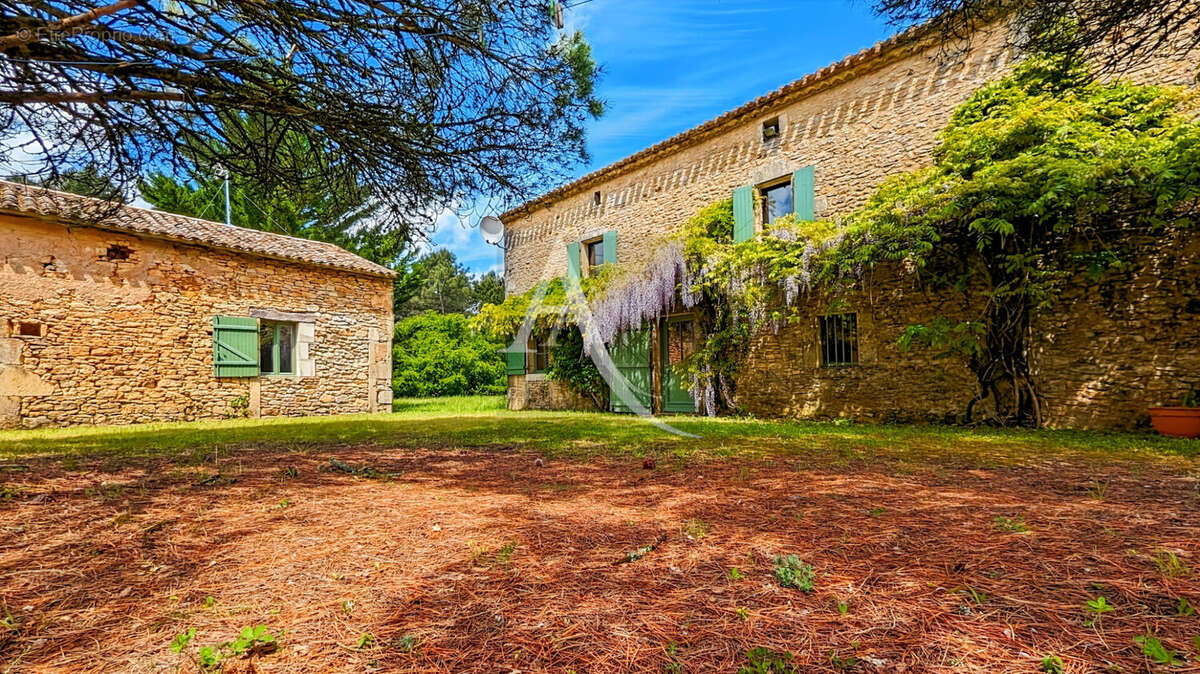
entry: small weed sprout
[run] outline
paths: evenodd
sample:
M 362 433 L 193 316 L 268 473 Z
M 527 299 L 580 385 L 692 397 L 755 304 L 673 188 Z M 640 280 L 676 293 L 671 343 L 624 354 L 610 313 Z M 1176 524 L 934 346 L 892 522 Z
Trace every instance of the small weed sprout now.
M 830 652 L 830 664 L 836 669 L 843 671 L 851 671 L 858 667 L 859 662 L 857 657 L 852 655 L 843 657 L 835 650 Z
M 1024 533 L 1030 531 L 1022 517 L 1011 518 L 1002 516 L 996 516 L 993 521 L 995 528 L 999 531 L 1013 533 Z
M 683 530 L 684 535 L 690 540 L 699 540 L 705 538 L 709 533 L 709 525 L 701 519 L 693 518 L 688 520 L 684 523 Z
M 743 580 L 745 577 L 744 573 L 737 567 L 735 566 L 729 570 L 729 576 L 731 580 L 736 581 Z
M 777 652 L 764 647 L 756 647 L 747 652 L 746 657 L 748 665 L 738 669 L 738 674 L 799 674 L 799 670 L 791 662 L 794 657 L 790 652 Z
M 170 645 L 170 650 L 175 653 L 181 653 L 193 639 L 196 633 L 196 629 L 193 627 L 189 627 L 186 631 L 177 635 L 172 641 Z
M 782 587 L 799 589 L 805 593 L 811 592 L 814 586 L 815 574 L 813 566 L 802 562 L 795 554 L 785 556 L 777 555 L 774 559 L 774 573 L 777 580 Z
M 1190 603 L 1186 597 L 1179 597 L 1176 608 L 1178 615 L 1186 617 L 1195 615 L 1196 611 L 1194 607 Z
M 269 630 L 266 626 L 259 625 L 243 628 L 235 639 L 220 644 L 200 647 L 194 660 L 202 671 L 209 672 L 220 670 L 224 660 L 233 657 L 267 654 L 277 650 L 280 634 Z M 196 629 L 192 627 L 174 638 L 169 646 L 173 653 L 183 653 L 196 636 Z
M 868 515 L 872 517 L 878 517 L 883 514 L 887 512 L 887 509 L 883 507 L 876 507 L 868 510 Z
M 1155 664 L 1167 666 L 1178 666 L 1184 664 L 1175 651 L 1167 649 L 1158 638 L 1148 632 L 1146 635 L 1135 637 L 1133 640 L 1136 645 L 1140 646 L 1143 654 L 1152 660 Z
M 214 607 L 217 603 L 217 599 L 211 595 L 205 597 L 202 603 L 205 608 L 210 608 Z
M 411 652 L 415 649 L 418 643 L 417 636 L 406 634 L 399 638 L 395 643 L 395 647 L 399 650 L 406 653 Z
M 501 565 L 507 567 L 517 547 L 517 541 L 509 541 L 502 546 L 497 552 L 495 556 L 496 562 Z
M 739 607 L 735 612 L 742 621 L 747 621 L 749 616 L 748 608 L 743 607 Z
M 230 400 L 228 410 L 224 416 L 229 419 L 248 418 L 250 414 L 249 407 L 249 395 L 242 395 Z
M 958 591 L 967 596 L 971 601 L 977 605 L 982 605 L 987 601 L 987 597 L 986 593 L 981 592 L 969 586 Z
M 1049 674 L 1063 674 L 1063 661 L 1059 656 L 1052 654 L 1044 656 L 1040 665 L 1040 671 Z
M 1168 550 L 1161 549 L 1150 559 L 1161 574 L 1169 578 L 1178 578 L 1189 574 L 1191 570 L 1175 553 Z
M 1109 604 L 1104 596 L 1098 596 L 1094 599 L 1086 601 L 1087 610 L 1095 615 L 1093 619 L 1085 622 L 1083 626 L 1091 627 L 1097 624 L 1101 623 L 1103 614 L 1114 610 L 1113 606 Z
M 850 610 L 849 603 L 841 601 L 837 605 L 837 609 L 839 613 L 844 616 L 849 614 Z
M 363 650 L 371 648 L 375 645 L 376 641 L 374 635 L 367 633 L 363 633 L 358 639 L 356 643 L 356 648 L 359 650 Z
M 1104 500 L 1110 483 L 1107 481 L 1102 482 L 1097 479 L 1093 481 L 1093 485 L 1087 490 L 1090 497 L 1096 500 Z

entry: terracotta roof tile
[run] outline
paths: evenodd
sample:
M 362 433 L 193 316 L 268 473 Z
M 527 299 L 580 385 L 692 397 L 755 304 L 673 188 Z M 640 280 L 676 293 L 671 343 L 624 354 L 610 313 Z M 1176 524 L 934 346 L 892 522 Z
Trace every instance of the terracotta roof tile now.
M 224 224 L 191 217 L 108 202 L 88 197 L 4 181 L 0 181 L 0 213 L 6 213 L 54 219 L 61 222 L 153 236 L 171 240 L 373 275 L 393 277 L 395 272 L 332 244 Z

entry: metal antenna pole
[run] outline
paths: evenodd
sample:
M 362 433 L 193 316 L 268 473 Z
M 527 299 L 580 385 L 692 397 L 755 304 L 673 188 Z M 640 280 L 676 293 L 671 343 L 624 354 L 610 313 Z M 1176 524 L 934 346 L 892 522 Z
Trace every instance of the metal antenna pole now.
M 224 175 L 224 187 L 225 209 L 225 224 L 231 225 L 231 216 L 230 193 L 228 171 L 223 171 Z

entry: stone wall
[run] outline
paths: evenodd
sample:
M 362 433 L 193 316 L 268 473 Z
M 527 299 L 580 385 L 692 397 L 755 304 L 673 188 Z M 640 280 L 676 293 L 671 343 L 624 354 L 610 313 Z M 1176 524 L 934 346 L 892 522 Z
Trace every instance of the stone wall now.
M 649 260 L 662 240 L 705 205 L 730 197 L 734 187 L 782 178 L 805 166 L 815 166 L 817 216 L 835 218 L 861 205 L 886 177 L 929 164 L 938 135 L 955 107 L 985 82 L 1006 74 L 1013 60 L 1000 31 L 977 35 L 969 52 L 950 63 L 933 47 L 910 43 L 852 60 L 768 106 L 760 106 L 709 131 L 697 133 L 594 180 L 584 180 L 556 199 L 507 216 L 506 282 L 510 292 L 524 292 L 540 280 L 565 274 L 567 243 L 618 231 L 618 262 L 636 267 Z M 895 342 L 904 326 L 938 314 L 953 315 L 962 298 L 929 295 L 899 275 L 887 279 L 879 270 L 852 303 L 860 317 L 861 365 L 849 368 L 820 368 L 816 319 L 825 309 L 814 305 L 806 322 L 755 338 L 739 402 L 758 415 L 808 417 L 850 416 L 875 420 L 949 420 L 960 414 L 974 390 L 974 380 L 961 363 L 914 352 L 900 354 Z M 1147 261 L 1148 266 L 1129 290 L 1139 301 L 1108 305 L 1109 298 L 1083 286 L 1068 293 L 1062 308 L 1037 325 L 1045 333 L 1035 355 L 1054 426 L 1123 427 L 1142 422 L 1145 405 L 1177 401 L 1200 372 L 1194 354 L 1196 319 L 1189 311 L 1187 276 Z M 1200 57 L 1194 52 L 1148 62 L 1124 74 L 1136 81 L 1195 85 Z M 778 116 L 781 132 L 778 138 L 763 141 L 762 123 Z
M 1180 406 L 1189 390 L 1200 386 L 1200 232 L 1172 238 L 1129 242 L 1128 254 L 1133 263 L 1127 270 L 1109 272 L 1098 282 L 1081 280 L 1068 286 L 1060 303 L 1035 318 L 1031 367 L 1048 404 L 1048 422 L 1051 426 L 1093 428 L 1126 428 L 1148 424 L 1147 406 Z
M 112 424 L 223 418 L 243 407 L 252 415 L 289 416 L 377 411 L 390 408 L 391 279 L 250 255 L 20 217 L 0 216 L 0 426 Z M 240 378 L 214 377 L 212 322 L 215 315 L 258 316 L 282 313 L 312 324 L 312 332 L 298 337 L 299 375 Z M 115 245 L 129 250 L 127 260 L 110 260 L 106 254 Z
M 596 406 L 590 399 L 575 393 L 560 383 L 552 380 L 542 374 L 529 374 L 525 375 L 509 375 L 507 390 L 507 405 L 509 409 L 517 410 L 526 409 L 540 409 L 586 411 L 596 411 Z
M 935 353 L 919 350 L 901 351 L 897 341 L 907 325 L 925 322 L 938 315 L 965 319 L 973 309 L 966 294 L 931 293 L 891 266 L 881 266 L 866 277 L 860 289 L 840 299 L 837 312 L 857 314 L 859 364 L 828 367 L 821 365 L 819 319 L 829 308 L 821 297 L 811 297 L 800 306 L 802 319 L 775 332 L 767 331 L 758 335 L 753 341 L 737 384 L 737 402 L 758 417 L 845 418 L 878 422 L 922 421 L 955 422 L 975 389 L 974 376 L 960 359 L 938 358 Z

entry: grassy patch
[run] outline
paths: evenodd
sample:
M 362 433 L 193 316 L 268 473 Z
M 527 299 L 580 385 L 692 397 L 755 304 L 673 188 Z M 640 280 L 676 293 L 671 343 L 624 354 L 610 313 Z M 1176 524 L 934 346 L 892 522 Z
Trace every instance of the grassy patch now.
M 227 450 L 250 446 L 303 450 L 319 446 L 358 445 L 404 448 L 519 448 L 539 451 L 546 456 L 586 459 L 598 456 L 658 456 L 676 461 L 726 457 L 825 457 L 836 462 L 847 455 L 863 461 L 892 460 L 900 467 L 930 464 L 990 468 L 999 466 L 1036 464 L 1055 457 L 1114 461 L 1166 459 L 1191 469 L 1200 453 L 1200 443 L 1141 433 L 1091 433 L 1078 431 L 978 430 L 938 426 L 842 425 L 829 423 L 678 416 L 665 419 L 672 426 L 700 437 L 690 438 L 667 433 L 639 419 L 623 415 L 571 412 L 513 412 L 506 410 L 503 396 L 396 400 L 394 413 L 324 417 L 252 419 L 0 432 L 0 461 L 50 455 L 74 462 L 73 457 L 90 456 L 134 457 L 173 456 L 182 461 L 205 460 Z

